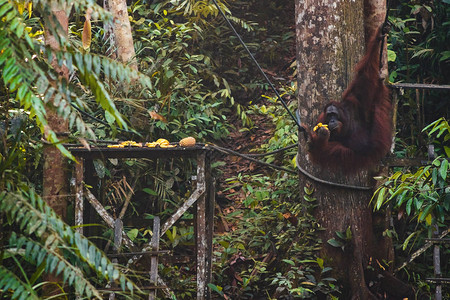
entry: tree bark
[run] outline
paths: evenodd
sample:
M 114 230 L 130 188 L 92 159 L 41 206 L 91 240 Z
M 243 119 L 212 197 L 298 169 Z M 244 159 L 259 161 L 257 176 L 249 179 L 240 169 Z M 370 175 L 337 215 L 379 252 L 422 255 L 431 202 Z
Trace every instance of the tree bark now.
M 113 25 L 114 41 L 117 48 L 117 56 L 119 60 L 124 63 L 128 63 L 132 67 L 137 69 L 137 63 L 135 59 L 135 51 L 133 41 L 131 26 L 127 9 L 127 4 L 126 0 L 105 0 L 106 7 L 113 15 Z
M 44 159 L 43 172 L 43 193 L 44 199 L 47 203 L 62 219 L 66 219 L 69 189 L 69 183 L 67 174 L 68 170 L 67 160 L 55 146 L 51 145 L 44 145 L 43 154 Z M 55 18 L 51 16 L 45 18 L 45 44 L 55 50 L 60 49 L 60 44 L 53 34 L 55 32 L 50 30 L 52 28 L 62 35 L 68 35 L 68 17 L 65 11 L 64 7 L 59 7 L 55 5 L 52 9 L 51 13 Z M 47 105 L 47 118 L 48 126 L 61 138 L 68 134 L 68 122 L 63 118 L 58 115 L 52 99 Z M 53 59 L 51 64 L 58 74 L 58 80 L 68 80 L 69 75 L 67 67 L 58 65 L 57 61 Z M 57 295 L 60 291 L 55 285 L 50 284 L 43 287 L 43 291 L 44 295 L 49 296 Z M 49 282 L 62 282 L 63 278 L 52 273 L 44 275 L 45 280 Z
M 54 209 L 56 213 L 64 219 L 66 218 L 67 204 L 67 196 L 69 192 L 67 170 L 68 172 L 67 161 L 56 147 L 49 145 L 45 145 L 43 153 L 44 158 L 43 177 L 43 192 L 44 198 L 48 205 Z M 47 108 L 47 119 L 49 127 L 61 138 L 68 134 L 68 122 L 57 114 L 51 100 Z M 49 29 L 50 27 L 55 28 L 59 27 L 50 17 L 46 19 L 45 41 L 47 45 L 56 50 L 60 48 L 60 45 Z M 64 9 L 55 7 L 52 12 L 56 19 L 60 25 L 60 33 L 68 35 L 68 17 Z M 51 63 L 59 76 L 59 80 L 64 80 L 68 81 L 68 69 L 64 66 L 60 67 L 55 59 Z
M 365 44 L 365 25 L 364 4 L 363 0 L 350 1 L 346 0 L 314 0 L 304 1 L 296 0 L 296 25 L 299 109 L 302 123 L 311 128 L 316 125 L 315 123 L 324 106 L 330 101 L 340 101 L 342 93 L 352 79 L 354 66 L 364 54 Z M 363 300 L 375 298 L 366 285 L 365 270 L 370 261 L 392 259 L 391 251 L 385 248 L 384 237 L 376 235 L 373 228 L 372 209 L 369 204 L 372 195 L 371 191 L 361 191 L 345 188 L 338 188 L 310 181 L 301 177 L 300 185 L 314 186 L 317 205 L 315 216 L 324 229 L 320 234 L 323 244 L 319 255 L 334 269 L 334 275 L 343 286 L 343 299 L 359 299 Z M 368 171 L 351 176 L 320 169 L 312 165 L 307 156 L 306 143 L 300 139 L 299 160 L 301 167 L 311 174 L 327 181 L 358 186 L 367 186 L 372 184 Z M 353 237 L 343 251 L 328 244 L 329 239 L 337 239 L 335 231 L 347 231 L 349 227 Z
M 383 23 L 385 19 L 387 11 L 386 0 L 364 0 L 364 22 L 365 38 L 366 44 L 372 35 L 375 33 L 379 26 L 379 25 Z M 383 78 L 387 78 L 388 72 L 387 52 L 386 43 L 384 45 L 384 54 L 382 57 L 382 66 L 381 75 Z

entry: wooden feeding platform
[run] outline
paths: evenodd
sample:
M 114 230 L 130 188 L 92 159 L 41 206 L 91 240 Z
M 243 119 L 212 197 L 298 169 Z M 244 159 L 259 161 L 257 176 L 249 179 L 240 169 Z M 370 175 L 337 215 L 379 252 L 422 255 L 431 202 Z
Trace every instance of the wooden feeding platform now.
M 128 248 L 130 253 L 127 267 L 141 259 L 149 259 L 150 265 L 149 280 L 154 289 L 150 289 L 149 299 L 156 299 L 156 291 L 161 288 L 167 294 L 170 288 L 165 285 L 164 280 L 158 273 L 158 257 L 163 254 L 168 255 L 167 251 L 159 250 L 159 240 L 187 211 L 190 207 L 194 207 L 195 254 L 196 268 L 197 299 L 207 299 L 211 296 L 207 285 L 211 282 L 212 262 L 212 243 L 214 224 L 214 205 L 215 197 L 214 185 L 210 170 L 210 154 L 211 149 L 206 145 L 198 143 L 190 147 L 183 147 L 176 145 L 167 148 L 157 147 L 142 147 L 126 146 L 121 148 L 108 146 L 85 148 L 73 148 L 69 149 L 76 159 L 75 172 L 75 225 L 80 233 L 83 233 L 85 205 L 85 199 L 95 211 L 114 232 L 114 247 L 118 252 L 122 245 Z M 153 235 L 151 240 L 140 249 L 128 237 L 123 230 L 123 224 L 120 218 L 115 219 L 108 212 L 103 205 L 85 185 L 92 185 L 94 169 L 93 164 L 94 159 L 105 159 L 159 159 L 190 158 L 196 160 L 197 167 L 193 190 L 190 196 L 177 209 L 172 215 L 162 222 L 158 216 L 154 216 L 153 223 Z M 118 289 L 113 286 L 105 290 L 114 291 Z

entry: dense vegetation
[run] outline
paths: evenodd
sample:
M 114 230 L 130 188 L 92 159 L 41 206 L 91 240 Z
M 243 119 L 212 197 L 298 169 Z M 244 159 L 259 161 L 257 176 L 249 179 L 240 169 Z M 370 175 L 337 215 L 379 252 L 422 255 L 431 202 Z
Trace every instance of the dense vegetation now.
M 57 76 L 49 61 L 52 51 L 43 44 L 43 19 L 49 14 L 50 2 L 36 1 L 30 6 L 18 1 L 0 0 L 0 98 L 0 191 L 1 231 L 0 298 L 40 298 L 43 286 L 51 285 L 42 274 L 54 271 L 62 276 L 68 285 L 60 287 L 62 292 L 94 297 L 111 280 L 116 280 L 126 296 L 136 292 L 135 283 L 143 283 L 141 270 L 126 275 L 109 261 L 91 242 L 108 252 L 113 232 L 93 225 L 91 241 L 77 234 L 51 211 L 39 195 L 42 191 L 42 150 L 46 143 L 55 143 L 65 154 L 70 155 L 54 133 L 48 131 L 46 116 L 52 102 L 59 115 L 69 120 L 71 134 L 62 143 L 98 143 L 121 140 L 151 141 L 163 137 L 173 142 L 190 135 L 202 142 L 215 143 L 247 151 L 267 152 L 297 143 L 297 129 L 256 71 L 243 49 L 210 2 L 187 0 L 132 1 L 129 8 L 139 72 L 106 56 L 114 47 L 104 36 L 104 24 L 110 20 L 110 14 L 87 0 L 76 5 L 70 18 L 69 37 L 59 41 L 64 50 L 55 53 L 58 61 L 68 65 L 71 81 L 52 85 Z M 255 167 L 241 168 L 237 175 L 227 168 L 228 157 L 217 156 L 213 165 L 216 178 L 220 178 L 217 222 L 223 224 L 215 238 L 215 261 L 213 282 L 210 287 L 216 297 L 231 299 L 273 298 L 280 299 L 300 298 L 309 299 L 323 294 L 339 298 L 339 284 L 329 275 L 330 270 L 316 252 L 321 242 L 314 236 L 318 227 L 310 213 L 314 206 L 314 192 L 303 186 L 308 196 L 300 200 L 297 175 Z M 449 176 L 450 139 L 448 91 L 421 91 L 407 90 L 399 97 L 395 156 L 401 157 L 425 157 L 429 143 L 434 145 L 436 156 L 429 166 L 395 169 L 378 190 L 372 201 L 375 209 L 392 208 L 395 224 L 386 234 L 393 237 L 397 260 L 402 261 L 424 244 L 424 239 L 433 236 L 434 231 L 448 229 L 450 206 Z M 150 240 L 149 223 L 155 214 L 165 218 L 189 195 L 193 163 L 189 161 L 156 162 L 131 160 L 94 161 L 99 198 L 113 215 L 118 215 L 126 197 L 132 197 L 132 207 L 124 217 L 128 236 L 138 245 Z M 390 21 L 393 25 L 389 38 L 391 81 L 449 84 L 450 40 L 450 4 L 445 1 L 392 2 Z M 235 1 L 227 1 L 229 16 L 289 104 L 292 111 L 296 108 L 295 90 L 294 11 L 292 1 Z M 191 299 L 195 292 L 192 265 L 160 264 L 160 272 L 179 299 Z M 431 252 L 427 253 L 398 272 L 402 279 L 419 288 L 421 293 L 432 295 L 434 286 L 423 279 L 433 276 Z M 163 238 L 164 247 L 180 254 L 193 243 L 193 227 L 176 225 Z M 92 39 L 88 48 L 82 41 L 84 13 L 91 6 L 99 19 L 92 23 Z M 295 170 L 295 148 L 280 154 L 268 156 L 266 160 Z M 441 252 L 442 271 L 450 272 L 448 245 Z M 144 220 L 143 224 L 134 221 L 138 215 Z

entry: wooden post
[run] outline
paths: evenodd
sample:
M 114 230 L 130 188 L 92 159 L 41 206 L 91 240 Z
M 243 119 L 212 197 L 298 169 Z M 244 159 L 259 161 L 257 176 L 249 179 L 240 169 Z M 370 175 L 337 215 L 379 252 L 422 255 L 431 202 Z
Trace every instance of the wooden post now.
M 75 166 L 75 181 L 76 179 L 75 186 L 75 226 L 77 226 L 76 231 L 83 235 L 83 226 L 82 228 L 84 213 L 84 204 L 83 193 L 84 163 L 84 159 L 80 157 L 76 157 L 78 162 Z
M 83 180 L 83 186 L 89 186 L 93 187 L 98 186 L 98 179 L 95 175 L 96 173 L 93 161 L 94 160 L 88 157 L 84 157 L 84 161 L 83 163 L 84 167 Z M 85 205 L 83 207 L 83 223 L 90 224 L 96 224 L 100 221 L 95 210 L 91 205 L 87 205 L 88 201 L 84 201 Z M 83 232 L 85 236 L 99 236 L 100 234 L 99 227 L 95 226 L 88 226 L 83 228 Z M 85 187 L 83 187 L 83 197 L 86 198 Z
M 122 244 L 123 234 L 123 224 L 122 220 L 118 218 L 118 219 L 115 220 L 114 225 L 114 249 L 116 253 L 120 253 L 121 252 L 120 249 Z
M 212 264 L 213 244 L 214 222 L 215 196 L 215 183 L 211 173 L 211 168 L 210 159 L 207 154 L 205 166 L 206 186 L 207 190 L 206 201 L 206 245 L 207 249 L 206 258 L 206 284 L 210 283 L 212 280 Z M 211 298 L 211 293 L 210 289 L 206 286 L 206 298 L 209 299 Z
M 435 278 L 441 278 L 442 276 L 440 262 L 440 246 L 439 242 L 434 244 L 433 255 L 434 275 Z M 437 283 L 436 286 L 435 296 L 435 300 L 442 300 L 442 288 L 441 283 Z M 435 238 L 439 238 L 439 229 L 437 225 L 435 225 L 435 230 L 433 234 Z
M 201 300 L 205 299 L 206 295 L 206 217 L 205 219 L 206 211 L 206 193 L 202 193 L 197 201 L 196 218 L 196 230 L 197 264 L 197 299 Z M 205 154 L 203 153 L 197 156 L 197 186 L 206 186 L 205 177 Z
M 120 253 L 121 244 L 122 244 L 123 224 L 122 220 L 118 217 L 114 222 L 114 249 L 116 253 Z M 109 299 L 110 300 L 114 300 L 115 298 L 115 294 L 114 292 L 110 294 Z M 115 265 L 116 264 L 118 263 L 118 259 L 113 257 L 112 261 Z M 114 283 L 114 281 L 111 277 L 111 287 L 116 287 Z
M 153 235 L 151 239 L 151 250 L 156 252 L 151 256 L 150 277 L 150 284 L 157 285 L 158 277 L 158 253 L 159 249 L 160 231 L 160 218 L 157 216 L 155 216 L 153 222 Z M 153 300 L 156 299 L 157 290 L 155 289 L 150 291 L 149 296 L 149 300 Z

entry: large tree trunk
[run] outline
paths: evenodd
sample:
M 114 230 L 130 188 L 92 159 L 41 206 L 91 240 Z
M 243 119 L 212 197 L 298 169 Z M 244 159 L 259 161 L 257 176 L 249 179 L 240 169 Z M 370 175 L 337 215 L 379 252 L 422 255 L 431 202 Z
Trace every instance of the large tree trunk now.
M 302 123 L 310 127 L 314 125 L 325 104 L 332 100 L 340 101 L 342 93 L 352 78 L 354 66 L 364 54 L 365 44 L 365 24 L 363 0 L 348 1 L 322 0 L 301 1 L 296 0 L 296 23 L 299 109 Z M 370 261 L 392 260 L 392 250 L 381 235 L 382 231 L 375 233 L 373 226 L 372 209 L 369 205 L 372 191 L 361 191 L 345 188 L 338 188 L 301 179 L 300 185 L 313 185 L 318 206 L 314 214 L 324 230 L 320 233 L 323 244 L 320 256 L 333 267 L 334 274 L 343 287 L 343 299 L 370 299 L 375 297 L 367 288 L 365 270 Z M 311 164 L 307 157 L 306 143 L 300 141 L 299 162 L 300 166 L 313 175 L 327 181 L 357 186 L 366 186 L 374 184 L 366 171 L 350 176 L 319 169 Z M 352 239 L 344 249 L 333 247 L 326 242 L 336 236 L 335 231 L 345 231 L 348 227 L 352 233 Z M 379 26 L 380 22 L 370 27 Z

